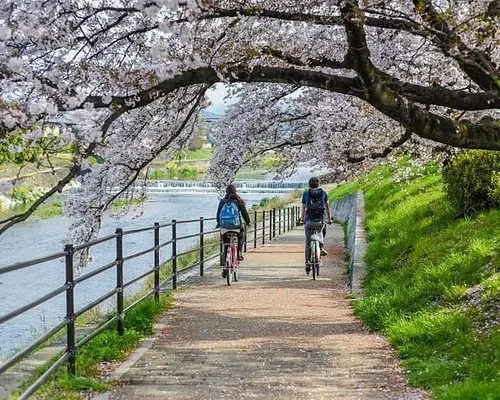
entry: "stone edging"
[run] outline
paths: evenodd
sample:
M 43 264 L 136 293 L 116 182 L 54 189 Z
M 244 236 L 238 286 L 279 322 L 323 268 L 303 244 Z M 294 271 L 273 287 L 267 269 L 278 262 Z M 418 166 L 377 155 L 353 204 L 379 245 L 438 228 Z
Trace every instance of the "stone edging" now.
M 362 297 L 363 291 L 362 286 L 366 269 L 364 258 L 367 246 L 365 229 L 364 228 L 365 216 L 364 197 L 361 190 L 331 203 L 332 216 L 346 226 L 346 238 L 345 238 L 349 256 L 349 282 L 351 294 L 357 297 Z

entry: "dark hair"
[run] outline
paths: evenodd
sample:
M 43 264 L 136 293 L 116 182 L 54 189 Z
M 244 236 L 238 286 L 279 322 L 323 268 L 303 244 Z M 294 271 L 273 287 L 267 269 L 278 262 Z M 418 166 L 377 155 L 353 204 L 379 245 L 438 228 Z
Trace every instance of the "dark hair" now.
M 320 181 L 319 180 L 317 177 L 311 177 L 309 180 L 309 187 L 312 188 L 318 188 L 319 186 Z
M 226 198 L 232 200 L 234 200 L 239 203 L 238 204 L 242 205 L 245 203 L 237 193 L 236 188 L 233 184 L 229 184 L 226 188 Z

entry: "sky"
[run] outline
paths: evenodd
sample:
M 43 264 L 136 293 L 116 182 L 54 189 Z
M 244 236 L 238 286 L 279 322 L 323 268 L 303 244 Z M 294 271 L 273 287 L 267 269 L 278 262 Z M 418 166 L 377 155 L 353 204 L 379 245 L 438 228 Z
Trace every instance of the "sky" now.
M 216 114 L 223 114 L 228 106 L 237 102 L 237 99 L 234 98 L 230 99 L 224 99 L 227 95 L 227 91 L 224 84 L 220 83 L 216 83 L 212 88 L 207 91 L 207 96 L 212 103 L 212 104 L 204 110 Z

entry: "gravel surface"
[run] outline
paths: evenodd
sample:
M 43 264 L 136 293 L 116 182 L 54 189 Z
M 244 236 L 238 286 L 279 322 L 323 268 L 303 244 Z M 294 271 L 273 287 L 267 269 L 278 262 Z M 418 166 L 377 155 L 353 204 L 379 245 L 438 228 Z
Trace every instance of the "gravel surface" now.
M 158 324 L 155 336 L 135 356 L 121 376 L 119 385 L 107 398 L 112 399 L 364 399 L 381 399 L 414 400 L 426 399 L 426 393 L 407 387 L 397 359 L 384 339 L 378 335 L 368 333 L 354 317 L 347 296 L 347 280 L 344 271 L 342 228 L 333 225 L 329 230 L 326 246 L 329 254 L 324 260 L 321 276 L 315 281 L 305 275 L 303 267 L 303 230 L 295 230 L 269 244 L 248 253 L 240 268 L 240 280 L 229 287 L 220 276 L 220 269 L 210 269 L 196 286 L 180 289 L 175 295 L 175 306 L 167 312 Z

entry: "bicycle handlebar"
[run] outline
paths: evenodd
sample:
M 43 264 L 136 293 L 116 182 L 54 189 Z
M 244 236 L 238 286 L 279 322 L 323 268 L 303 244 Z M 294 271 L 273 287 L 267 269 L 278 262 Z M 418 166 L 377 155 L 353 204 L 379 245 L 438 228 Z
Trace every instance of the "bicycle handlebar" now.
M 305 224 L 305 221 L 300 219 L 298 220 L 297 221 L 297 226 L 301 226 Z M 334 218 L 332 217 L 329 221 L 325 221 L 324 224 L 332 224 L 334 222 Z

